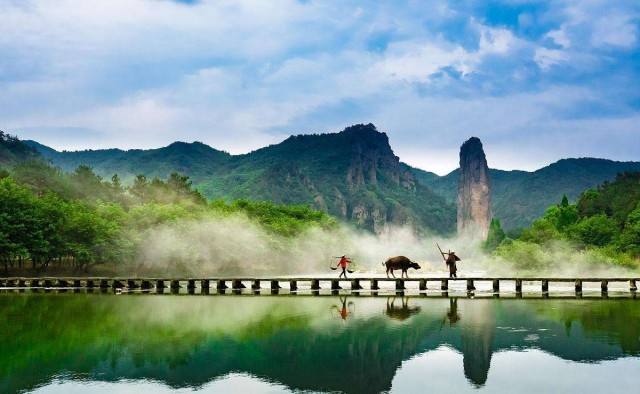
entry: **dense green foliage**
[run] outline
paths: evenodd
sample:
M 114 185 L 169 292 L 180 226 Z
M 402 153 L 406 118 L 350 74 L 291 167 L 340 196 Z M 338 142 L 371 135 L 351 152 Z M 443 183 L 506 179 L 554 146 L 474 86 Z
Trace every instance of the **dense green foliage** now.
M 455 225 L 455 206 L 434 193 L 426 186 L 408 179 L 405 175 L 412 176 L 405 166 L 400 165 L 390 146 L 386 135 L 377 131 L 373 124 L 352 126 L 339 133 L 293 136 L 280 143 L 266 147 L 244 155 L 230 155 L 199 143 L 174 143 L 161 149 L 124 151 L 115 149 L 72 152 L 59 152 L 30 141 L 45 157 L 68 172 L 83 164 L 93 167 L 97 174 L 106 177 L 114 173 L 120 174 L 125 184 L 133 183 L 137 173 L 164 178 L 172 172 L 178 172 L 189 176 L 198 190 L 209 199 L 222 199 L 229 201 L 240 199 L 268 201 L 280 204 L 306 204 L 367 229 L 378 230 L 388 223 L 399 225 L 409 224 L 419 229 L 444 234 L 453 232 Z
M 560 204 L 549 207 L 543 217 L 537 220 L 528 228 L 524 230 L 519 238 L 514 241 L 507 239 L 497 248 L 496 253 L 529 268 L 536 266 L 544 265 L 544 249 L 552 247 L 554 242 L 564 241 L 573 247 L 589 253 L 590 258 L 628 267 L 638 267 L 640 263 L 640 173 L 624 173 L 618 175 L 613 182 L 606 182 L 594 189 L 589 189 L 581 195 L 576 204 L 570 204 L 565 195 Z
M 489 170 L 492 192 L 492 211 L 496 217 L 500 218 L 505 229 L 510 230 L 529 226 L 544 213 L 546 209 L 566 195 L 570 201 L 574 201 L 586 190 L 595 187 L 603 182 L 613 180 L 618 173 L 629 171 L 640 171 L 640 162 L 618 162 L 609 160 L 588 158 L 564 159 L 533 172 L 519 171 L 506 171 L 493 169 Z M 417 179 L 436 193 L 443 196 L 446 200 L 452 203 L 456 201 L 459 170 L 454 171 L 443 177 L 416 169 L 412 170 Z
M 506 237 L 505 233 L 501 226 L 500 220 L 496 218 L 493 218 L 490 224 L 489 231 L 487 238 L 483 245 L 484 251 L 492 251 L 496 249 L 502 242 Z
M 81 165 L 73 173 L 64 173 L 38 160 L 25 162 L 14 167 L 10 174 L 6 173 L 0 178 L 0 260 L 5 269 L 28 266 L 43 270 L 51 265 L 85 268 L 92 263 L 121 263 L 134 258 L 141 235 L 159 225 L 184 220 L 216 219 L 235 214 L 246 215 L 270 233 L 286 237 L 298 234 L 312 226 L 330 227 L 335 222 L 327 215 L 304 206 L 280 206 L 266 202 L 237 201 L 230 203 L 219 200 L 208 203 L 200 193 L 194 190 L 188 177 L 173 173 L 165 180 L 154 178 L 150 180 L 140 174 L 130 187 L 123 187 L 116 174 L 107 182 L 94 173 L 91 168 Z

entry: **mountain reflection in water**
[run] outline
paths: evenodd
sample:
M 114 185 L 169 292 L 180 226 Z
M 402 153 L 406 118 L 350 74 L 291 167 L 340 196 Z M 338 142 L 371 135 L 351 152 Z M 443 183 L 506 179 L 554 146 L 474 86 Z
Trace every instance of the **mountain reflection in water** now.
M 455 370 L 431 384 L 449 384 L 445 379 L 463 380 L 469 388 L 482 388 L 492 381 L 492 358 L 499 352 L 527 353 L 533 349 L 558 358 L 580 364 L 631 358 L 636 360 L 640 353 L 640 303 L 632 299 L 565 300 L 363 297 L 198 296 L 6 293 L 0 295 L 0 349 L 0 393 L 28 391 L 40 386 L 40 392 L 47 392 L 47 386 L 64 382 L 116 382 L 132 385 L 136 382 L 151 381 L 174 388 L 202 388 L 215 381 L 239 374 L 274 383 L 276 389 L 365 393 L 394 390 L 394 379 L 401 369 L 421 357 L 439 356 L 443 348 L 462 355 L 464 377 Z

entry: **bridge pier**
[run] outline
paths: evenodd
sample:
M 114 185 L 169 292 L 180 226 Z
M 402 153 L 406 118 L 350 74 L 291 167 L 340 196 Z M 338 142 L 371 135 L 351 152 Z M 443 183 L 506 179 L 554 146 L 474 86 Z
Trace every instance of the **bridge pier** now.
M 520 279 L 516 279 L 515 282 L 515 289 L 516 293 L 522 293 L 522 280 Z
M 312 279 L 311 282 L 311 289 L 314 290 L 320 290 L 320 281 L 317 279 Z
M 270 286 L 271 290 L 277 290 L 281 289 L 281 287 L 278 280 L 271 280 L 270 282 Z
M 259 291 L 261 287 L 260 284 L 260 280 L 253 280 L 251 285 L 251 289 L 255 291 Z
M 170 286 L 171 290 L 176 291 L 178 291 L 179 290 L 181 286 L 180 285 L 180 281 L 178 280 L 171 280 L 170 282 Z
M 441 282 L 441 290 L 443 291 L 447 291 L 448 289 L 448 279 L 442 279 Z
M 420 291 L 424 291 L 427 290 L 427 280 L 425 279 L 420 279 L 419 284 L 419 289 Z
M 290 291 L 297 291 L 298 289 L 297 285 L 297 281 L 295 280 L 291 280 L 289 281 L 290 287 Z
M 637 286 L 636 281 L 637 280 L 633 279 L 629 281 L 630 287 L 630 291 L 633 292 L 637 291 Z
M 334 279 L 332 280 L 331 281 L 331 289 L 332 291 L 336 291 L 342 289 L 339 284 L 339 280 L 335 279 Z
M 548 293 L 549 289 L 549 281 L 547 280 L 542 280 L 542 292 L 544 293 Z
M 216 281 L 218 282 L 217 283 L 216 288 L 218 290 L 226 290 L 228 287 L 225 280 L 220 279 Z
M 361 284 L 359 279 L 352 279 L 351 282 L 351 290 L 361 290 L 362 288 Z
M 127 288 L 130 289 L 136 289 L 138 287 L 135 280 L 131 279 L 130 279 L 126 281 L 127 283 Z
M 68 287 L 68 283 L 67 280 L 63 279 L 57 279 L 57 284 L 55 286 L 65 288 L 63 287 Z
M 403 279 L 396 279 L 395 284 L 395 290 L 397 291 L 401 291 L 406 290 Z
M 602 280 L 601 283 L 601 289 L 602 293 L 607 293 L 608 291 L 608 281 L 606 280 Z
M 246 287 L 242 282 L 241 280 L 235 279 L 233 280 L 232 281 L 232 289 L 242 289 Z
M 370 282 L 370 289 L 374 291 L 378 291 L 379 289 L 379 284 L 377 279 L 371 279 Z
M 582 292 L 583 286 L 582 280 L 578 279 L 576 279 L 575 282 L 575 291 L 576 293 L 580 293 Z
M 499 293 L 500 291 L 500 281 L 498 279 L 494 279 L 492 282 L 492 288 L 494 293 Z
M 26 285 L 26 281 L 23 279 L 19 279 L 17 285 L 22 288 L 23 287 L 27 287 Z
M 142 280 L 140 286 L 142 290 L 147 290 L 151 289 L 152 285 L 150 281 L 148 280 Z
M 124 284 L 119 280 L 114 279 L 112 283 L 112 287 L 113 289 L 124 288 Z
M 32 279 L 29 284 L 31 288 L 38 287 L 39 287 L 40 283 L 40 280 L 38 279 Z M 1 287 L 1 283 L 0 285 Z
M 476 290 L 475 286 L 474 285 L 474 281 L 472 279 L 468 279 L 467 281 L 466 288 L 467 286 L 467 291 L 471 292 L 472 291 Z
M 158 290 L 162 290 L 166 287 L 165 282 L 164 280 L 160 279 L 158 281 L 157 279 L 155 286 L 157 291 Z

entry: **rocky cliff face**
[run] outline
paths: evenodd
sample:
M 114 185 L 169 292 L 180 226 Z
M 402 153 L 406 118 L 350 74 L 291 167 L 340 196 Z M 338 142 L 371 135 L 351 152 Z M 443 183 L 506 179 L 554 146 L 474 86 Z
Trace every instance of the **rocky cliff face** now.
M 390 224 L 404 225 L 412 224 L 401 208 L 396 206 L 382 203 L 377 199 L 367 199 L 367 190 L 380 189 L 399 188 L 412 194 L 416 189 L 416 182 L 412 173 L 401 167 L 399 159 L 393 152 L 389 143 L 388 136 L 382 132 L 378 132 L 373 124 L 350 126 L 341 133 L 349 145 L 349 163 L 346 175 L 347 190 L 343 191 L 350 197 L 351 204 L 340 212 L 360 226 L 372 228 L 377 233 L 384 232 Z M 357 198 L 360 194 L 364 198 Z
M 476 137 L 472 137 L 461 146 L 460 153 L 460 172 L 457 201 L 457 228 L 459 234 L 467 234 L 482 238 L 483 240 L 487 238 L 491 217 L 490 185 L 487 162 L 481 141 Z

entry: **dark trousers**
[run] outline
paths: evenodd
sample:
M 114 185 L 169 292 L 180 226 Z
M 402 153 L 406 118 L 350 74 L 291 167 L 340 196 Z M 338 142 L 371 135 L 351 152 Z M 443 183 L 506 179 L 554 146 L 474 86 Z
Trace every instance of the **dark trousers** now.
M 345 266 L 344 268 L 343 266 L 342 271 L 339 276 L 339 278 L 343 276 L 344 276 L 345 280 L 347 277 L 346 273 L 347 274 Z

